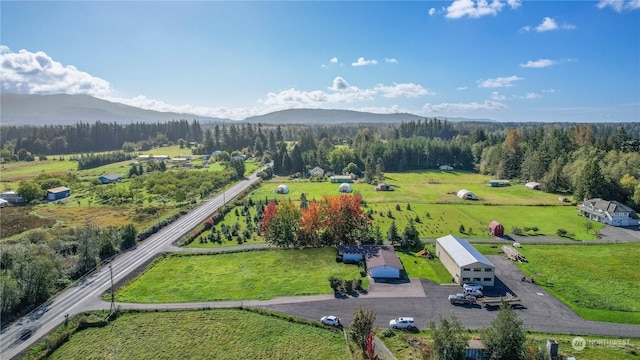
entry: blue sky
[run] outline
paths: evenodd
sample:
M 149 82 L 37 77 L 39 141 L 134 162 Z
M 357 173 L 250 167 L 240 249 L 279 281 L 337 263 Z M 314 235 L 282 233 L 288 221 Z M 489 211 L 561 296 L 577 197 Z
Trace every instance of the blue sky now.
M 34 2 L 1 1 L 0 61 L 2 68 L 2 92 L 43 94 L 58 93 L 83 93 L 144 108 L 237 119 L 289 108 L 345 109 L 383 113 L 406 112 L 427 117 L 462 117 L 503 121 L 586 122 L 611 121 L 640 121 L 640 0 L 564 1 L 475 0 L 390 2 L 376 1 L 196 2 L 140 1 Z

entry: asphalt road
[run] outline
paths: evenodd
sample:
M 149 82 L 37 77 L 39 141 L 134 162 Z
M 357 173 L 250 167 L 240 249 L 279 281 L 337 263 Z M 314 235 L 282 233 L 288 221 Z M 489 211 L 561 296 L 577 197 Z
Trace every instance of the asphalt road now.
M 0 359 L 11 359 L 34 344 L 44 335 L 64 322 L 66 314 L 74 315 L 83 311 L 100 308 L 103 302 L 99 297 L 111 287 L 111 275 L 115 284 L 160 253 L 174 250 L 172 243 L 178 240 L 181 236 L 201 223 L 227 201 L 231 199 L 254 183 L 258 178 L 255 173 L 249 177 L 239 182 L 219 195 L 205 202 L 201 206 L 185 215 L 142 242 L 133 250 L 122 253 L 111 261 L 111 266 L 104 266 L 72 287 L 68 288 L 53 298 L 47 303 L 25 317 L 16 321 L 2 332 L 0 338 Z

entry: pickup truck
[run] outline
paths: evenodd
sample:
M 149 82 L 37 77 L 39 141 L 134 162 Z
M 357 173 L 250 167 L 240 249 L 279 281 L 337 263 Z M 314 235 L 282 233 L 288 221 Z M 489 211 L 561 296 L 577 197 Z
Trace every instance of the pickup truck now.
M 451 304 L 456 305 L 462 304 L 463 305 L 471 305 L 476 304 L 476 297 L 470 295 L 466 295 L 462 293 L 460 293 L 453 295 L 449 295 L 448 299 Z

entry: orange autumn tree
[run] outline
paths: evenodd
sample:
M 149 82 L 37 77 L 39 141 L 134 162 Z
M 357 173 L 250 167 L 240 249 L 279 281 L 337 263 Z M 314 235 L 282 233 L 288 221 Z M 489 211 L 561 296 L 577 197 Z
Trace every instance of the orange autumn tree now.
M 361 209 L 361 198 L 357 195 L 343 195 L 339 196 L 323 196 L 321 200 L 309 203 L 306 209 L 300 210 L 289 200 L 279 202 L 281 203 L 270 202 L 265 209 L 261 226 L 262 233 L 266 241 L 275 245 L 285 247 L 295 246 L 306 247 L 315 247 L 354 243 L 365 240 L 369 234 L 370 220 Z
M 339 196 L 324 196 L 320 201 L 310 203 L 308 207 L 302 211 L 298 236 L 302 246 L 323 246 L 345 244 L 353 244 L 364 239 L 368 234 L 370 223 L 369 219 L 362 210 L 361 205 L 361 197 L 358 195 L 343 195 Z

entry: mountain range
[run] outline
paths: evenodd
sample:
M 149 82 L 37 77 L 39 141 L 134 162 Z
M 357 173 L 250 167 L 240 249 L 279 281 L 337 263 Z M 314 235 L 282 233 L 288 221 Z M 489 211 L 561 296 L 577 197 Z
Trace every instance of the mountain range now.
M 191 114 L 149 110 L 97 98 L 87 95 L 75 95 L 65 94 L 43 95 L 2 93 L 0 97 L 0 124 L 5 125 L 62 125 L 75 124 L 79 122 L 92 123 L 98 121 L 124 124 L 134 122 L 162 122 L 181 119 L 191 120 L 196 119 L 201 123 L 222 122 L 238 122 L 228 119 L 202 116 Z M 347 110 L 313 109 L 288 109 L 239 120 L 253 123 L 278 124 L 303 124 L 307 123 L 316 124 L 365 123 L 395 123 L 423 119 L 424 117 L 407 113 L 385 114 L 379 114 Z M 471 119 L 457 118 L 446 118 L 450 121 L 468 121 Z M 476 119 L 472 121 L 491 121 L 486 119 Z

